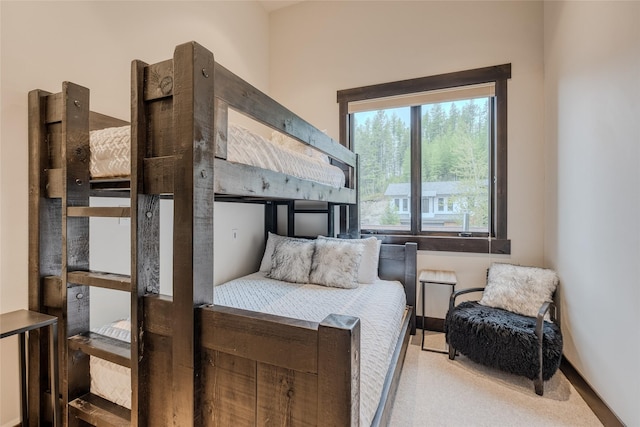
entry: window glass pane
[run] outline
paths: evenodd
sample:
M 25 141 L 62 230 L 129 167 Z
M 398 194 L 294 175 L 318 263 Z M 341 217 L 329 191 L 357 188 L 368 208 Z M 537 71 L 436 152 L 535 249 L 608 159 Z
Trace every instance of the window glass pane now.
M 422 105 L 422 199 L 429 197 L 435 198 L 437 204 L 433 212 L 422 212 L 421 231 L 488 232 L 489 216 L 489 160 L 490 132 L 489 113 L 490 97 L 479 98 Z M 463 230 L 463 224 L 465 216 L 468 217 L 468 230 Z
M 361 228 L 373 230 L 410 230 L 410 196 L 411 192 L 410 181 L 410 107 L 404 107 L 354 113 L 354 133 L 353 142 L 354 150 L 360 157 L 359 169 L 360 211 Z

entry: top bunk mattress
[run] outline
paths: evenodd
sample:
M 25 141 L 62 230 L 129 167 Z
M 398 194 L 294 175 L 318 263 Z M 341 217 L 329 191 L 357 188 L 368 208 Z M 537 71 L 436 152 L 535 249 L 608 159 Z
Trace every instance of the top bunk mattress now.
M 229 124 L 227 151 L 227 160 L 232 162 L 245 164 L 282 173 L 332 186 L 338 188 L 343 187 L 345 183 L 345 175 L 341 169 L 330 164 L 327 156 L 299 142 L 286 138 L 272 136 L 271 140 L 264 137 L 236 124 Z M 101 129 L 90 132 L 90 174 L 93 179 L 124 178 L 130 176 L 130 126 L 124 126 Z

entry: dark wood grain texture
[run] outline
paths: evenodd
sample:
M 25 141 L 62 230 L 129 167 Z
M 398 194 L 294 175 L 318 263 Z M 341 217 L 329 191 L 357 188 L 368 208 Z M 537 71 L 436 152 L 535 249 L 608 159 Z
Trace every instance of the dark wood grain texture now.
M 130 196 L 131 200 L 131 354 L 131 376 L 132 380 L 131 419 L 132 425 L 146 425 L 150 423 L 150 413 L 152 406 L 149 399 L 151 382 L 149 375 L 151 359 L 145 345 L 147 338 L 143 333 L 144 316 L 145 312 L 144 296 L 148 294 L 159 294 L 160 213 L 160 199 L 158 195 L 149 192 L 145 185 L 145 172 L 144 165 L 145 157 L 151 150 L 152 140 L 150 140 L 149 110 L 145 100 L 145 71 L 148 65 L 141 61 L 133 61 L 131 67 L 131 186 Z M 167 382 L 170 370 L 160 373 Z
M 348 425 L 355 426 L 359 425 L 360 407 L 360 320 L 351 316 L 331 315 L 320 323 L 318 330 L 318 378 L 317 425 Z
M 40 278 L 45 275 L 59 275 L 60 257 L 59 252 L 52 251 L 41 245 L 43 241 L 61 241 L 60 221 L 47 221 L 47 216 L 55 216 L 57 202 L 46 199 L 46 173 L 49 163 L 48 149 L 46 139 L 46 110 L 48 91 L 34 90 L 28 94 L 29 122 L 28 144 L 29 148 L 29 219 L 28 296 L 28 309 L 35 311 L 42 311 L 44 297 Z M 43 396 L 46 386 L 47 366 L 45 357 L 48 343 L 45 335 L 35 330 L 28 343 L 29 364 L 28 379 L 29 418 L 34 420 L 42 418 Z
M 69 427 L 89 425 L 104 427 L 127 427 L 131 426 L 131 422 L 130 411 L 96 395 L 88 393 L 70 402 L 69 417 Z
M 62 218 L 62 257 L 61 284 L 68 284 L 67 271 L 72 270 L 89 270 L 89 219 L 85 217 L 68 217 L 67 208 L 74 206 L 88 206 L 90 181 L 89 168 L 90 153 L 89 142 L 89 89 L 64 81 L 61 100 L 62 116 L 62 138 L 61 151 L 63 177 Z M 62 318 L 59 326 L 61 342 L 66 342 L 67 338 L 89 330 L 89 288 L 85 286 L 76 286 L 63 293 L 63 303 Z M 65 405 L 76 398 L 89 392 L 90 385 L 89 362 L 88 356 L 70 351 L 66 345 L 62 345 L 63 350 L 61 356 L 62 400 Z
M 131 368 L 131 359 L 130 344 L 110 337 L 91 332 L 86 332 L 69 338 L 69 347 L 73 350 L 79 350 L 86 354 L 100 358 L 125 367 Z
M 199 337 L 194 315 L 194 306 L 213 303 L 213 221 L 214 197 L 213 190 L 215 137 L 214 126 L 214 55 L 195 42 L 177 46 L 174 53 L 173 121 L 176 155 L 174 181 L 173 297 L 174 327 L 181 332 L 173 335 L 173 358 L 174 422 L 182 426 L 201 425 L 201 418 L 199 407 L 201 396 L 200 372 Z

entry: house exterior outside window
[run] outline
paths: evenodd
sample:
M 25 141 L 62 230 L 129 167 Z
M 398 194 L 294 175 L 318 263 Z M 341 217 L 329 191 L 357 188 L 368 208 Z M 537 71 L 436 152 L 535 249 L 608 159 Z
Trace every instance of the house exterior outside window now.
M 339 91 L 341 140 L 359 155 L 360 228 L 363 234 L 376 234 L 385 242 L 399 243 L 415 240 L 421 249 L 479 252 L 510 253 L 510 242 L 507 237 L 506 199 L 506 82 L 511 76 L 511 65 L 497 66 Z

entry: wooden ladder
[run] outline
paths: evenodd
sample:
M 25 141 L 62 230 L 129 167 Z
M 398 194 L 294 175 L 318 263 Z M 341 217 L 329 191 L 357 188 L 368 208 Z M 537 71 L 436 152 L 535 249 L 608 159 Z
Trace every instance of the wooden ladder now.
M 60 347 L 60 385 L 63 424 L 72 426 L 83 424 L 118 426 L 130 425 L 131 411 L 90 393 L 89 356 L 98 357 L 123 366 L 132 367 L 131 346 L 127 343 L 90 332 L 90 288 L 95 287 L 131 292 L 130 276 L 89 270 L 89 217 L 131 217 L 130 208 L 90 207 L 89 138 L 90 125 L 89 90 L 65 81 L 60 93 L 53 94 L 39 90 L 29 92 L 29 309 L 57 315 Z M 46 336 L 36 333 L 29 341 L 29 418 L 34 424 L 51 417 L 46 405 L 48 371 L 45 357 L 49 343 Z M 125 123 L 114 119 L 113 127 Z

